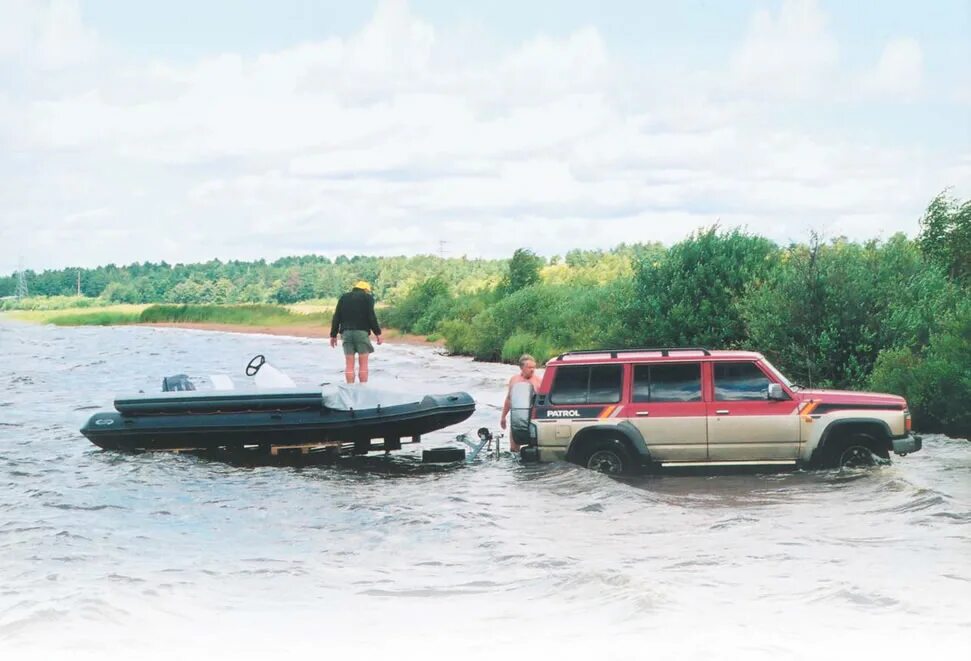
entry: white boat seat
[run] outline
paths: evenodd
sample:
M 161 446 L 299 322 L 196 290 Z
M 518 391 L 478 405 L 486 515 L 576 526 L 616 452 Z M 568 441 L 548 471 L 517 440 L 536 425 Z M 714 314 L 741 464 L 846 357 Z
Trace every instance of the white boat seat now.
M 231 390 L 235 389 L 235 385 L 231 378 L 227 375 L 221 374 L 214 374 L 209 377 L 214 389 L 217 390 Z

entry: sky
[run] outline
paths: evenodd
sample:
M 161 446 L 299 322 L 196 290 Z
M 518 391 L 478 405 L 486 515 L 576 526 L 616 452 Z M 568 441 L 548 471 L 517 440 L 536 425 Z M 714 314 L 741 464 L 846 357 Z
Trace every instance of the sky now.
M 524 246 L 544 255 L 642 241 L 677 242 L 703 226 L 738 227 L 784 244 L 807 240 L 811 232 L 859 240 L 917 233 L 922 209 L 943 189 L 964 200 L 971 195 L 971 2 L 964 0 L 823 2 L 816 0 L 553 1 L 530 0 L 459 3 L 443 0 L 316 1 L 188 0 L 118 2 L 114 0 L 0 0 L 0 272 L 143 261 L 192 262 L 213 259 L 271 259 L 293 254 L 433 254 L 501 258 Z

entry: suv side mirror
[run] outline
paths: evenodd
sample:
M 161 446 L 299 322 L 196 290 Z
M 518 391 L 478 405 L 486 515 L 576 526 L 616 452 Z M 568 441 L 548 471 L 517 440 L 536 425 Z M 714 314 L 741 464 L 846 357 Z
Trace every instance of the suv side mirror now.
M 781 385 L 777 383 L 769 383 L 767 397 L 768 400 L 784 400 L 788 399 Z

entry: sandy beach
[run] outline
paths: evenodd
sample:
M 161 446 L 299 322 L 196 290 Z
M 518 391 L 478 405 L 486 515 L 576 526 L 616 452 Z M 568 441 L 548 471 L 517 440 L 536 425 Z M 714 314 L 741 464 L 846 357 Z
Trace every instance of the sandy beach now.
M 184 322 L 160 322 L 158 323 L 140 323 L 131 325 L 155 327 L 181 328 L 195 330 L 252 334 L 264 334 L 308 338 L 329 338 L 329 327 L 314 325 L 254 325 Z M 385 342 L 397 344 L 444 347 L 444 340 L 429 341 L 423 336 L 400 333 L 394 329 L 384 329 L 382 336 Z

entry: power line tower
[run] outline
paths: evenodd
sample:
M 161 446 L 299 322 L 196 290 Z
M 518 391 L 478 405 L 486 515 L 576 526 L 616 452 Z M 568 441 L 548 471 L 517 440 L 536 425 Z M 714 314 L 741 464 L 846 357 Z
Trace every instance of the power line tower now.
M 441 240 L 437 243 L 439 243 L 439 253 L 440 259 L 445 259 L 445 248 L 448 242 L 444 240 Z
M 18 300 L 28 296 L 28 291 L 25 272 L 23 266 L 23 262 L 21 258 L 18 265 L 16 290 L 15 291 L 15 295 Z

